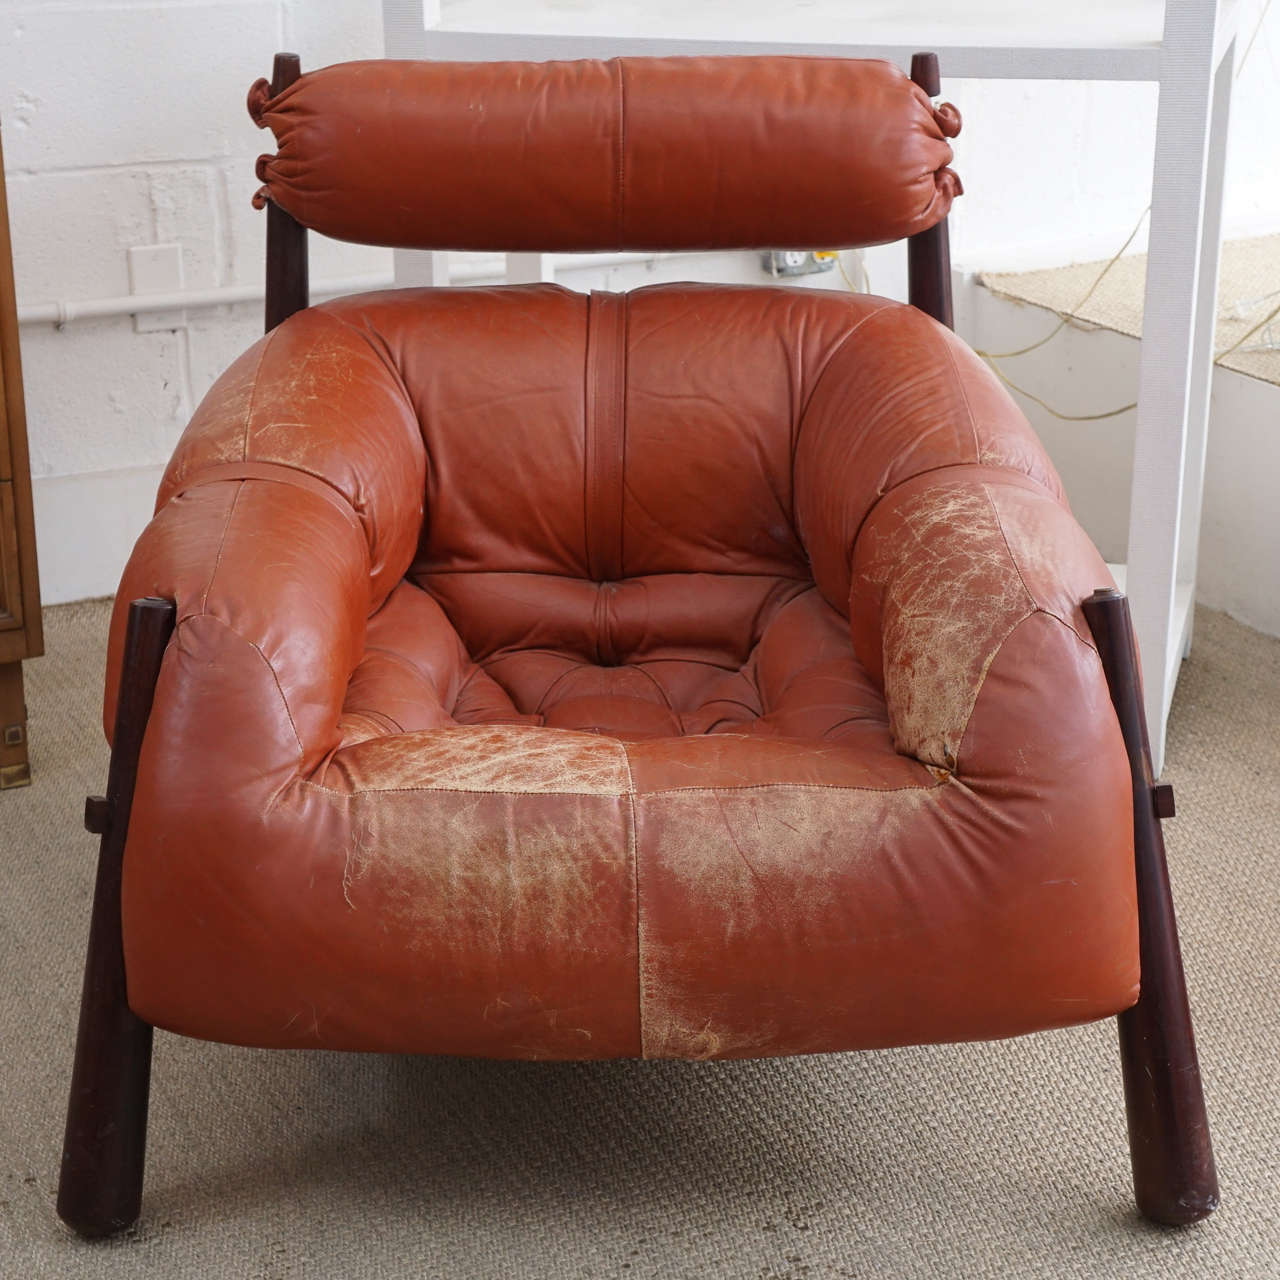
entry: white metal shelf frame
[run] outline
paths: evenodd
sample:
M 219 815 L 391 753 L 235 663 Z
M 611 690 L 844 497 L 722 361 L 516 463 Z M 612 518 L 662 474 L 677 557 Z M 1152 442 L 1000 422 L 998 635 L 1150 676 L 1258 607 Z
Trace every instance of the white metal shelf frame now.
M 973 19 L 948 18 L 926 0 L 860 13 L 856 4 L 805 8 L 816 38 L 783 41 L 770 34 L 793 17 L 776 3 L 753 10 L 749 0 L 739 0 L 731 22 L 738 37 L 727 41 L 706 33 L 670 34 L 682 24 L 659 3 L 637 12 L 633 35 L 608 35 L 609 5 L 572 12 L 533 0 L 521 7 L 518 30 L 502 29 L 504 5 L 470 0 L 408 0 L 382 0 L 388 57 L 491 60 L 690 54 L 766 53 L 887 58 L 906 68 L 917 49 L 937 51 L 945 78 L 1152 81 L 1159 91 L 1127 564 L 1124 574 L 1144 663 L 1144 688 L 1155 769 L 1162 769 L 1167 718 L 1180 663 L 1190 647 L 1211 382 L 1224 172 L 1240 2 L 1224 0 L 1117 0 L 1058 19 L 1060 29 L 1046 31 L 1042 7 L 988 0 Z M 397 254 L 397 279 L 404 284 L 447 279 L 447 255 Z M 509 255 L 509 279 L 551 279 L 555 263 L 538 255 Z M 856 26 L 865 39 L 825 38 Z

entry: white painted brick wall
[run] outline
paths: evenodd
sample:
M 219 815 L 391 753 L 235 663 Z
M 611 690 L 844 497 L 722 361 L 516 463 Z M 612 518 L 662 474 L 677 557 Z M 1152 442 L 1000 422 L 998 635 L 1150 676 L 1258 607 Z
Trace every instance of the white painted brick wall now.
M 0 0 L 0 102 L 19 305 L 113 297 L 129 293 L 128 248 L 174 242 L 182 248 L 185 287 L 195 289 L 259 282 L 263 271 L 265 216 L 251 207 L 256 155 L 271 148 L 270 135 L 256 130 L 245 109 L 246 89 L 260 75 L 269 75 L 274 51 L 294 49 L 309 66 L 382 54 L 381 0 L 43 0 L 39 3 Z M 22 341 L 43 594 L 50 602 L 112 591 L 129 548 L 149 513 L 157 477 L 193 407 L 222 369 L 261 333 L 261 304 L 188 311 L 184 328 L 136 334 L 130 317 L 22 327 Z M 388 252 L 313 239 L 313 278 L 335 278 L 391 271 Z

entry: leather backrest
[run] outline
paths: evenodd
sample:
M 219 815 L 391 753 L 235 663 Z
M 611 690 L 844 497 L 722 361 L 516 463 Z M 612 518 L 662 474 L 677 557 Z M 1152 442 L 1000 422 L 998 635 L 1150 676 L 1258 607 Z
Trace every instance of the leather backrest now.
M 258 206 L 269 199 L 309 228 L 338 239 L 404 248 L 515 251 L 677 250 L 776 247 L 839 248 L 888 242 L 925 230 L 945 216 L 961 184 L 948 166 L 960 118 L 952 106 L 934 108 L 926 94 L 893 64 L 884 61 L 760 56 L 530 63 L 353 62 L 310 72 L 275 97 L 264 79 L 249 90 L 249 113 L 276 136 L 278 154 L 260 157 Z
M 870 512 L 913 477 L 960 468 L 979 476 L 1012 476 L 1057 503 L 1061 491 L 1048 459 L 996 377 L 949 332 L 915 309 L 869 296 L 814 290 L 681 284 L 586 296 L 555 286 L 405 290 L 341 299 L 301 312 L 268 334 L 221 377 L 193 418 L 170 464 L 157 502 L 162 520 L 201 524 L 172 545 L 218 547 L 228 515 L 216 494 L 246 480 L 266 512 L 255 545 L 273 550 L 238 581 L 228 619 L 304 656 L 278 658 L 285 687 L 307 688 L 309 701 L 295 720 L 310 760 L 328 751 L 363 624 L 406 575 L 439 602 L 471 657 L 489 665 L 523 710 L 560 668 L 657 662 L 698 653 L 708 672 L 742 666 L 779 608 L 814 583 L 837 617 L 851 618 L 853 548 Z M 302 572 L 270 586 L 246 586 L 312 556 L 343 566 L 320 577 L 344 584 L 335 596 L 308 585 Z M 165 568 L 141 591 L 173 595 L 178 577 Z M 203 557 L 191 574 L 192 590 L 202 593 L 211 570 Z M 324 652 L 328 675 L 318 680 L 311 657 Z M 275 621 L 244 622 L 254 608 Z

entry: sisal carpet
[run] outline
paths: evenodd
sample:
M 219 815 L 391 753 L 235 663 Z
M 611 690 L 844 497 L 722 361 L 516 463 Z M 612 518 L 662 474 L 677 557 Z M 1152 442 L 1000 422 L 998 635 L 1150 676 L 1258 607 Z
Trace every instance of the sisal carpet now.
M 85 1245 L 63 1231 L 53 1205 L 96 844 L 80 827 L 82 797 L 104 787 L 107 759 L 97 722 L 107 609 L 101 601 L 47 611 L 48 656 L 28 665 L 34 786 L 0 795 L 0 844 L 7 889 L 0 897 L 0 1039 L 5 1070 L 0 1118 L 0 1272 L 6 1277 L 548 1277 L 739 1277 L 762 1280 L 832 1277 L 1280 1277 L 1280 1013 L 1280 841 L 1280 643 L 1204 610 L 1175 701 L 1166 778 L 1176 784 L 1180 817 L 1166 827 L 1223 1188 L 1223 1208 L 1204 1225 L 1175 1232 L 1148 1226 L 1132 1210 L 1114 1028 L 1107 1023 L 1001 1043 L 747 1063 L 552 1065 L 241 1050 L 156 1035 L 148 1173 L 141 1226 L 113 1243 Z
M 1280 384 L 1280 317 L 1246 338 L 1280 300 L 1280 234 L 1262 237 L 1224 241 L 1222 249 L 1215 350 L 1223 354 L 1218 364 L 1264 381 Z M 1136 337 L 1141 337 L 1147 254 L 1133 254 L 1118 259 L 1091 291 L 1107 263 L 1098 261 L 1016 273 L 983 273 L 981 283 L 1000 296 L 1045 307 L 1078 321 Z

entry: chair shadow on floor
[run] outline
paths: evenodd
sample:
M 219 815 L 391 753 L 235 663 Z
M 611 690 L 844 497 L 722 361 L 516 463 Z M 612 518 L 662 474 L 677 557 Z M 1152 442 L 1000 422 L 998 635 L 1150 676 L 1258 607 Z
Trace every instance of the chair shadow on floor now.
M 190 1227 L 326 1200 L 364 1201 L 411 1221 L 518 1213 L 537 1219 L 570 1204 L 579 1222 L 610 1222 L 620 1212 L 659 1218 L 696 1206 L 708 1223 L 748 1220 L 768 1232 L 771 1219 L 921 1214 L 931 1206 L 1005 1201 L 1011 1215 L 1033 1221 L 1044 1205 L 1025 1194 L 1025 1170 L 1040 1168 L 1062 1210 L 1054 1231 L 1084 1235 L 1145 1224 L 1130 1206 L 1121 1114 L 1104 1115 L 1111 1045 L 1107 1028 L 1095 1026 L 1010 1042 L 799 1058 L 696 1064 L 677 1062 L 540 1063 L 357 1054 L 258 1052 L 166 1038 L 153 1113 L 162 1123 L 177 1077 L 207 1076 L 212 1054 L 220 1077 L 217 1098 L 196 1107 L 185 1149 L 176 1149 L 171 1124 L 154 1136 L 143 1221 L 164 1219 Z M 1083 1065 L 1070 1089 L 1046 1100 L 1035 1060 L 1056 1036 L 1067 1040 Z M 217 1117 L 237 1097 L 257 1099 L 255 1115 Z

